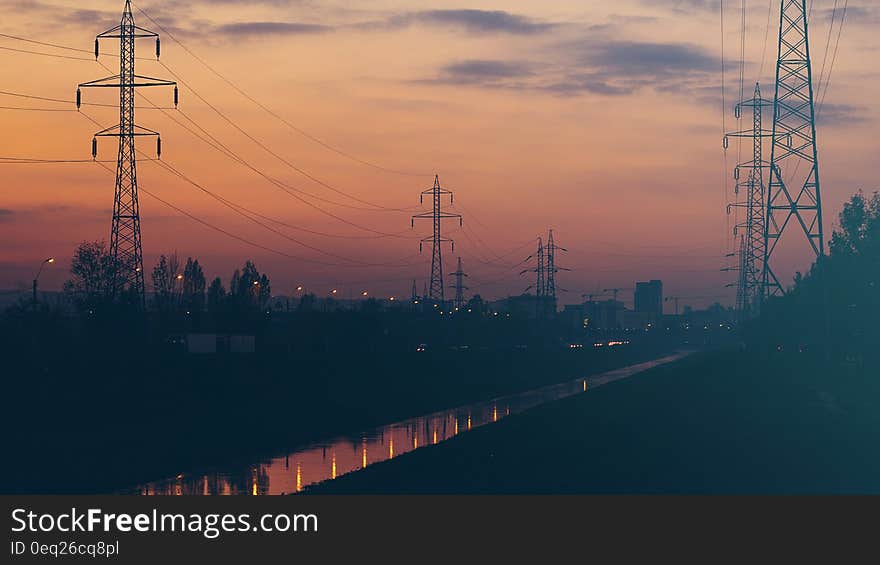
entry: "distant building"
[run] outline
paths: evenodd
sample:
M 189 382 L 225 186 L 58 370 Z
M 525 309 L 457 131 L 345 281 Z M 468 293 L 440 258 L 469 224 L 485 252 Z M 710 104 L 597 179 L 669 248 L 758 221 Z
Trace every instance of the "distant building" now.
M 642 314 L 650 314 L 656 316 L 658 320 L 663 314 L 663 288 L 662 281 L 658 280 L 652 280 L 648 282 L 638 282 L 636 285 L 634 300 L 635 312 Z
M 590 328 L 597 329 L 615 329 L 622 326 L 621 316 L 625 309 L 622 302 L 614 300 L 597 301 L 584 303 L 586 319 Z
M 652 312 L 637 312 L 626 310 L 620 314 L 621 325 L 624 329 L 631 330 L 648 330 L 654 328 L 657 324 L 660 317 Z
M 532 319 L 549 316 L 553 313 L 552 300 L 548 297 L 539 297 L 529 294 L 517 295 L 489 303 L 490 311 L 502 314 L 509 314 L 518 318 Z

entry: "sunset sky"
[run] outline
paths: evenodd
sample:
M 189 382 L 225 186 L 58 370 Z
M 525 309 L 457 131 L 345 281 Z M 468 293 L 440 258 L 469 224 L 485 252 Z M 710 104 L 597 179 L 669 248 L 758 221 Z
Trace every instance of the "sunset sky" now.
M 413 277 L 421 288 L 430 270 L 430 248 L 419 255 L 418 239 L 430 234 L 430 222 L 409 223 L 435 173 L 455 195 L 453 211 L 464 215 L 464 231 L 453 220 L 444 225 L 457 247 L 444 247 L 446 273 L 454 271 L 456 255 L 463 259 L 471 292 L 492 298 L 520 292 L 532 282 L 516 265 L 533 251 L 535 239 L 553 228 L 558 243 L 568 249 L 556 262 L 572 271 L 558 274 L 562 303 L 579 302 L 582 294 L 609 287 L 633 287 L 636 280 L 663 279 L 666 294 L 684 297 L 683 304 L 733 303 L 735 274 L 719 272 L 734 242 L 724 204 L 732 198 L 732 167 L 737 161 L 736 143 L 728 151 L 726 171 L 722 143 L 722 23 L 718 0 L 445 1 L 197 0 L 187 2 L 139 0 L 134 10 L 136 24 L 162 34 L 162 64 L 155 62 L 152 41 L 138 42 L 138 74 L 182 80 L 180 111 L 147 109 L 172 106 L 169 88 L 141 89 L 137 123 L 162 133 L 164 161 L 211 192 L 257 213 L 270 230 L 239 215 L 152 161 L 139 162 L 140 187 L 210 224 L 289 257 L 258 248 L 208 228 L 142 193 L 140 198 L 145 265 L 149 273 L 160 253 L 198 257 L 209 276 L 228 276 L 249 257 L 272 278 L 274 294 L 291 294 L 299 283 L 321 296 L 333 288 L 370 291 L 374 296 L 408 296 Z M 78 242 L 109 238 L 114 177 L 96 164 L 0 164 L 0 289 L 27 288 L 43 257 L 60 258 L 41 278 L 41 288 L 59 290 Z M 89 159 L 92 134 L 100 128 L 72 110 L 77 84 L 111 75 L 88 54 L 0 36 L 0 158 Z M 869 0 L 850 1 L 818 128 L 826 228 L 829 237 L 843 203 L 856 191 L 880 189 L 876 174 L 879 74 L 876 68 L 880 6 Z M 0 34 L 92 51 L 95 35 L 119 23 L 123 0 L 42 1 L 0 0 Z M 773 94 L 779 0 L 772 0 L 768 40 L 768 0 L 747 2 L 744 84 L 747 95 L 759 79 L 766 97 Z M 740 89 L 740 1 L 724 1 L 726 129 L 740 130 L 732 111 Z M 814 76 L 830 72 L 840 13 L 829 41 L 833 0 L 814 0 L 811 24 Z M 803 245 L 782 248 L 779 270 L 788 281 L 796 268 L 805 270 L 812 259 Z M 296 190 L 298 198 L 199 139 L 174 120 L 205 138 L 212 137 L 265 175 Z M 119 113 L 112 107 L 85 105 L 82 112 L 106 127 L 117 122 Z M 297 129 L 266 113 L 199 62 L 192 53 Z M 84 102 L 112 105 L 119 101 L 115 91 L 85 90 Z M 107 41 L 99 61 L 118 73 L 118 44 Z M 100 141 L 98 160 L 116 160 L 113 139 Z M 3 92 L 67 100 L 70 104 L 16 97 Z M 138 148 L 153 157 L 154 143 L 147 139 Z M 137 9 L 151 15 L 177 42 Z

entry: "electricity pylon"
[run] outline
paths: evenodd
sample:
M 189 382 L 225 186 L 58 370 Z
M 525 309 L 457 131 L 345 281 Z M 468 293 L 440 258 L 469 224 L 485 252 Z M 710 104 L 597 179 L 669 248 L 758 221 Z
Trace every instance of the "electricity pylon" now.
M 77 108 L 82 104 L 82 88 L 118 88 L 120 93 L 119 114 L 119 124 L 96 133 L 92 141 L 92 156 L 97 157 L 97 137 L 117 137 L 119 141 L 115 191 L 110 242 L 110 253 L 116 269 L 122 269 L 114 278 L 116 288 L 111 290 L 117 295 L 126 290 L 138 296 L 142 308 L 145 304 L 145 292 L 137 179 L 135 138 L 143 136 L 157 136 L 157 155 L 161 157 L 161 139 L 158 132 L 135 125 L 135 89 L 140 87 L 173 86 L 175 107 L 178 101 L 178 90 L 176 82 L 152 78 L 135 74 L 135 41 L 141 38 L 155 38 L 157 60 L 160 54 L 159 35 L 135 25 L 130 0 L 126 0 L 121 20 L 119 25 L 98 35 L 95 40 L 95 57 L 100 56 L 100 39 L 120 39 L 120 71 L 118 75 L 80 84 L 77 91 Z
M 450 274 L 455 277 L 455 284 L 456 294 L 454 304 L 454 308 L 461 310 L 465 306 L 464 291 L 469 289 L 464 284 L 464 278 L 468 276 L 463 270 L 461 257 L 458 257 L 458 265 L 457 269 L 454 273 Z
M 442 219 L 453 218 L 458 218 L 462 226 L 463 220 L 461 215 L 443 211 L 441 200 L 442 195 L 450 195 L 450 203 L 453 203 L 453 193 L 441 187 L 439 175 L 435 175 L 435 179 L 433 187 L 424 191 L 420 195 L 420 202 L 424 201 L 424 195 L 430 195 L 433 202 L 433 211 L 412 216 L 412 224 L 413 228 L 415 219 L 433 219 L 433 235 L 420 240 L 420 253 L 425 242 L 431 242 L 433 249 L 430 285 L 430 289 L 427 298 L 441 303 L 445 303 L 445 292 L 442 261 L 442 243 L 451 243 L 454 253 L 454 240 L 443 238 L 441 234 L 441 227 Z
M 536 282 L 525 289 L 525 293 L 534 288 L 536 296 L 539 300 L 543 298 L 546 289 L 545 274 L 545 255 L 542 237 L 539 237 L 537 242 L 538 244 L 536 254 L 528 257 L 525 261 L 529 261 L 534 257 L 538 258 L 536 268 L 526 269 L 520 272 L 520 276 L 526 273 L 536 273 Z
M 808 33 L 806 0 L 781 0 L 781 7 L 769 186 L 765 227 L 765 251 L 762 280 L 762 291 L 764 298 L 786 293 L 773 266 L 774 252 L 786 229 L 793 220 L 797 224 L 817 257 L 824 255 L 824 238 L 816 132 L 814 97 Z
M 740 235 L 741 230 L 746 232 L 740 241 L 739 256 L 739 274 L 737 286 L 737 307 L 741 322 L 759 314 L 763 291 L 762 277 L 765 252 L 766 194 L 764 178 L 764 170 L 769 168 L 769 163 L 764 159 L 763 146 L 763 139 L 772 137 L 772 132 L 763 128 L 763 109 L 773 107 L 773 102 L 762 98 L 760 87 L 756 82 L 753 98 L 738 103 L 735 108 L 735 117 L 740 118 L 744 109 L 752 111 L 752 125 L 750 129 L 726 134 L 725 149 L 728 144 L 728 138 L 750 139 L 752 143 L 752 154 L 750 160 L 737 165 L 734 170 L 736 185 L 735 191 L 737 195 L 745 190 L 745 200 L 728 205 L 728 214 L 735 208 L 744 208 L 746 212 L 744 221 L 734 226 L 734 235 Z M 746 176 L 741 175 L 746 170 Z
M 752 286 L 750 278 L 750 267 L 749 263 L 750 257 L 747 241 L 745 235 L 740 235 L 740 246 L 738 254 L 739 260 L 739 275 L 737 285 L 737 297 L 736 306 L 739 322 L 743 324 L 750 316 L 752 307 L 756 304 L 752 301 L 755 297 L 750 294 L 755 288 Z M 760 292 L 760 286 L 756 289 Z
M 550 300 L 552 307 L 555 311 L 557 299 L 557 295 L 556 274 L 561 270 L 569 270 L 567 269 L 558 267 L 555 260 L 556 252 L 561 251 L 565 252 L 567 249 L 556 245 L 554 239 L 552 228 L 549 232 L 547 249 L 546 254 L 546 269 L 545 278 L 546 278 L 544 295 Z
M 546 271 L 545 254 L 545 250 L 542 238 L 539 236 L 537 249 L 535 255 L 530 256 L 525 260 L 528 261 L 534 257 L 538 258 L 536 267 L 530 269 L 526 269 L 520 272 L 520 276 L 527 273 L 536 273 L 536 283 L 526 288 L 524 292 L 527 292 L 534 287 L 535 293 L 535 299 L 536 317 L 543 318 L 545 311 L 545 293 L 547 288 L 545 275 Z
M 414 278 L 412 282 L 411 295 L 411 301 L 413 304 L 417 304 L 419 302 L 419 298 L 417 288 L 416 281 Z

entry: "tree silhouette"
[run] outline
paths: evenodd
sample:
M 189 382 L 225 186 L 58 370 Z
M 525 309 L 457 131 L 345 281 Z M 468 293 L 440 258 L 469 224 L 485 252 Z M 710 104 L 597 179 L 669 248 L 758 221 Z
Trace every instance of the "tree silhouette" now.
M 123 275 L 122 266 L 110 256 L 106 243 L 104 240 L 92 242 L 82 242 L 76 249 L 72 258 L 70 272 L 73 277 L 64 283 L 64 293 L 80 311 L 87 311 L 91 313 L 99 309 L 105 309 L 116 300 L 118 289 L 122 288 L 126 279 Z
M 183 271 L 183 278 L 181 304 L 188 311 L 195 313 L 201 312 L 204 308 L 205 304 L 205 299 L 206 281 L 203 270 L 198 261 L 190 257 L 187 261 Z
M 880 314 L 880 301 L 877 294 L 880 289 L 880 194 L 875 193 L 868 199 L 860 192 L 845 205 L 839 217 L 839 226 L 832 235 L 828 256 L 819 258 L 807 274 L 796 273 L 793 288 L 786 296 L 768 301 L 760 318 L 749 327 L 750 337 L 774 348 L 791 347 L 821 349 L 844 356 L 861 358 L 868 354 L 875 354 L 876 344 L 880 336 L 877 325 Z
M 221 310 L 227 299 L 227 293 L 220 277 L 216 277 L 212 282 L 207 292 L 207 307 L 210 312 L 217 313 Z

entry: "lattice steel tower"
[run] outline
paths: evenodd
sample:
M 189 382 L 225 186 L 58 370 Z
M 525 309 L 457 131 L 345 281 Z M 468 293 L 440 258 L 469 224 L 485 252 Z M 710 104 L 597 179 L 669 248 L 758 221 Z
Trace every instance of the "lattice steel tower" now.
M 422 192 L 419 201 L 423 203 L 425 194 L 431 196 L 433 204 L 432 211 L 412 216 L 412 227 L 416 219 L 433 219 L 433 235 L 420 240 L 420 253 L 425 242 L 431 242 L 433 250 L 430 285 L 427 298 L 441 303 L 445 303 L 445 292 L 442 259 L 442 243 L 451 243 L 454 253 L 454 241 L 441 236 L 442 219 L 453 218 L 458 218 L 462 226 L 463 220 L 460 214 L 445 212 L 442 208 L 441 196 L 450 195 L 450 204 L 453 203 L 453 193 L 441 187 L 439 175 L 435 175 L 435 179 L 433 187 Z
M 82 88 L 119 88 L 119 124 L 96 133 L 92 143 L 92 156 L 97 157 L 97 137 L 117 137 L 119 141 L 117 171 L 110 243 L 110 254 L 121 273 L 117 273 L 115 295 L 127 290 L 138 295 L 141 306 L 145 304 L 145 291 L 137 181 L 135 137 L 144 136 L 157 136 L 157 154 L 161 157 L 161 140 L 157 132 L 135 125 L 135 89 L 139 87 L 173 86 L 175 107 L 178 101 L 178 90 L 176 82 L 152 78 L 135 74 L 135 41 L 141 38 L 155 38 L 157 60 L 160 54 L 159 35 L 135 25 L 130 0 L 126 0 L 120 24 L 113 28 L 98 35 L 95 40 L 95 57 L 100 55 L 100 39 L 120 39 L 120 71 L 118 75 L 80 84 L 77 93 L 77 108 L 82 104 Z
M 464 284 L 464 278 L 469 277 L 463 270 L 461 257 L 458 257 L 458 263 L 457 270 L 453 273 L 450 274 L 455 277 L 455 286 L 456 294 L 454 302 L 454 307 L 457 309 L 461 309 L 465 306 L 464 291 L 469 289 Z
M 763 265 L 765 257 L 766 191 L 764 171 L 769 168 L 769 163 L 764 159 L 763 139 L 772 137 L 772 132 L 763 128 L 763 109 L 773 107 L 773 102 L 762 98 L 760 86 L 756 83 L 752 98 L 738 103 L 735 108 L 735 117 L 740 118 L 744 109 L 752 113 L 752 128 L 727 134 L 725 141 L 725 148 L 730 137 L 748 139 L 752 140 L 752 154 L 750 160 L 737 165 L 734 171 L 737 196 L 745 190 L 745 200 L 737 202 L 728 206 L 728 214 L 734 208 L 745 208 L 745 220 L 734 227 L 734 234 L 739 236 L 741 231 L 745 232 L 740 239 L 739 258 L 739 279 L 737 285 L 737 308 L 742 320 L 758 315 L 763 294 L 762 274 L 764 270 Z M 747 172 L 744 178 L 743 171 Z
M 546 252 L 546 271 L 545 276 L 546 280 L 545 284 L 544 295 L 550 299 L 554 309 L 557 298 L 556 274 L 561 270 L 568 270 L 558 267 L 555 260 L 557 251 L 566 251 L 568 250 L 556 245 L 554 239 L 553 230 L 549 230 L 548 241 Z
M 765 228 L 765 253 L 762 279 L 763 297 L 785 294 L 778 275 L 773 268 L 773 255 L 786 229 L 794 220 L 805 236 L 816 257 L 824 255 L 824 239 L 818 155 L 817 151 L 814 97 L 808 33 L 806 0 L 781 0 L 781 9 L 769 186 Z
M 522 270 L 520 275 L 527 273 L 536 273 L 536 282 L 525 289 L 525 292 L 533 288 L 535 289 L 536 297 L 542 299 L 546 290 L 545 267 L 545 252 L 542 238 L 540 236 L 537 241 L 538 245 L 535 255 L 530 256 L 525 260 L 528 261 L 535 257 L 537 258 L 537 264 L 535 268 Z

